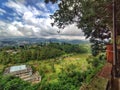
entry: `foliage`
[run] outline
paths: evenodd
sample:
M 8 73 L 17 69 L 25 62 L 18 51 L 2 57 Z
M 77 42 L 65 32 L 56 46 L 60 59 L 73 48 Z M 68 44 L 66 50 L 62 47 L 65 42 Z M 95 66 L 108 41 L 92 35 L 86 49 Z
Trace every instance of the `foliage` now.
M 54 21 L 52 24 L 53 27 L 55 25 L 60 28 L 65 28 L 67 25 L 75 23 L 78 28 L 82 29 L 86 38 L 90 38 L 90 42 L 92 43 L 92 47 L 93 54 L 94 56 L 98 55 L 100 50 L 104 48 L 102 48 L 111 38 L 111 33 L 113 25 L 112 24 L 112 9 L 113 11 L 112 4 L 112 0 L 45 0 L 46 3 L 50 2 L 50 1 L 54 3 L 56 2 L 60 2 L 58 4 L 59 8 L 52 16 L 51 14 L 51 18 L 55 20 Z M 119 23 L 120 17 L 120 13 L 119 9 L 120 5 L 120 1 L 119 0 L 115 0 L 116 2 L 116 12 L 117 22 L 116 26 L 119 27 L 120 25 L 120 21 Z M 117 32 L 119 32 L 119 29 L 117 29 Z M 108 39 L 107 41 L 106 43 L 106 39 Z
M 43 44 L 37 45 L 27 45 L 21 48 L 22 47 L 14 48 L 10 47 L 4 48 L 1 49 L 0 56 L 0 63 L 4 64 L 4 65 L 12 63 L 12 64 L 19 63 L 23 63 L 27 62 L 31 60 L 43 60 L 47 59 L 56 58 L 61 56 L 65 54 L 72 53 L 86 53 L 88 50 L 82 46 L 70 44 L 64 43 L 61 44 L 57 43 L 49 43 L 51 44 L 41 45 Z
M 106 59 L 104 58 L 107 57 L 103 54 L 99 54 L 97 57 L 89 56 L 87 59 L 87 60 L 90 65 L 91 63 L 94 68 L 95 68 L 99 66 L 104 65 Z
M 39 60 L 34 61 L 30 61 L 32 66 L 36 71 L 38 67 L 38 70 L 40 74 L 42 77 L 42 81 L 40 83 L 33 85 L 32 85 L 29 83 L 18 78 L 11 76 L 0 76 L 0 90 L 79 90 L 79 89 L 83 82 L 84 83 L 89 83 L 91 80 L 103 65 L 104 63 L 104 58 L 103 56 L 97 57 L 89 56 L 87 60 L 86 61 L 87 55 L 88 54 L 79 54 L 71 56 L 65 58 L 62 60 L 53 60 L 55 59 L 50 60 L 46 60 L 38 61 Z M 99 62 L 97 63 L 97 65 L 95 61 Z M 35 67 L 36 65 L 37 67 Z
M 104 62 L 105 59 L 104 58 L 100 60 L 99 61 L 99 57 L 95 57 L 91 56 L 87 58 L 89 59 L 87 60 L 89 64 L 89 68 L 88 66 L 87 70 L 83 71 L 79 69 L 78 68 L 75 64 L 71 64 L 66 66 L 67 67 L 63 67 L 63 70 L 57 74 L 58 78 L 57 76 L 57 81 L 50 82 L 50 81 L 46 79 L 48 78 L 44 78 L 43 82 L 42 80 L 41 89 L 44 90 L 79 90 L 79 89 L 82 84 L 83 83 L 87 83 L 87 84 L 91 82 L 92 79 L 101 68 L 104 64 L 105 60 Z M 96 61 L 97 59 L 97 63 L 96 65 Z M 77 67 L 77 71 L 76 69 Z M 89 60 L 90 59 L 92 60 Z
M 3 56 L 1 55 L 6 55 L 5 59 L 9 54 L 11 57 L 11 61 L 9 62 L 19 63 L 17 62 L 15 62 L 20 58 L 18 57 L 22 56 L 19 62 L 22 60 L 24 60 L 21 62 L 24 62 L 31 65 L 33 69 L 39 71 L 39 72 L 42 78 L 42 80 L 40 83 L 33 85 L 16 77 L 10 76 L 4 76 L 0 75 L 0 90 L 79 90 L 79 89 L 83 82 L 84 83 L 89 83 L 96 73 L 97 73 L 104 63 L 104 58 L 102 55 L 99 57 L 93 57 L 93 56 L 88 57 L 88 54 L 87 52 L 89 48 L 87 46 L 83 45 L 75 45 L 63 43 L 64 44 L 52 43 L 48 44 L 43 46 L 41 45 L 24 46 L 27 48 L 17 48 L 15 51 L 19 53 L 12 54 L 8 52 L 6 54 L 6 51 L 12 50 L 12 53 L 14 49 L 9 48 L 5 49 L 1 49 L 1 51 L 0 55 Z M 42 53 L 46 53 L 48 56 L 44 58 L 47 59 L 49 60 L 40 60 L 39 54 L 41 54 Z M 57 54 L 61 53 L 62 52 L 61 56 L 63 53 L 64 55 L 58 58 Z M 52 57 L 51 53 L 55 53 L 55 58 L 53 55 Z M 14 56 L 16 56 L 16 61 L 13 61 L 14 60 Z M 30 62 L 31 57 L 32 59 L 36 58 L 36 60 L 31 60 Z M 18 51 L 22 51 L 23 52 L 18 52 Z M 48 52 L 53 51 L 50 53 Z M 87 56 L 88 58 L 86 61 Z M 56 51 L 59 50 L 59 52 Z M 54 57 L 54 59 L 50 59 L 53 58 Z M 22 59 L 23 57 L 25 59 Z M 70 54 L 73 53 L 75 54 Z M 7 62 L 6 64 L 8 65 Z M 46 54 L 42 54 L 44 55 Z M 35 58 L 34 56 L 35 54 Z M 97 64 L 96 62 L 97 60 Z M 38 53 L 35 53 L 36 52 Z M 62 58 L 63 57 L 65 58 Z
M 30 83 L 24 81 L 16 77 L 10 76 L 0 76 L 0 90 L 34 90 L 34 89 L 30 84 Z

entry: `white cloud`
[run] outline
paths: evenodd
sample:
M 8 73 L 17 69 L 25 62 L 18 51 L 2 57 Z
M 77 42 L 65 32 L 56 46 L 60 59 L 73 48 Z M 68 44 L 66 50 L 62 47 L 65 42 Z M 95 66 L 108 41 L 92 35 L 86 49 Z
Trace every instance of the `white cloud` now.
M 5 2 L 5 6 L 6 6 L 13 9 L 18 15 L 22 15 L 24 12 L 28 11 L 28 10 L 24 4 L 19 2 L 15 2 L 11 0 L 9 0 L 6 4 Z
M 83 36 L 72 36 L 60 35 L 52 35 L 54 36 L 50 36 L 44 37 L 48 39 L 53 38 L 59 39 L 72 40 L 85 40 L 85 37 Z
M 26 2 L 26 0 L 15 0 L 13 1 L 25 4 Z
M 0 21 L 0 36 L 6 37 L 11 36 L 28 37 L 34 37 L 45 38 L 49 38 L 66 39 L 71 40 L 76 39 L 81 40 L 79 39 L 84 39 L 83 32 L 80 30 L 76 28 L 75 24 L 71 25 L 72 26 L 68 26 L 64 29 L 59 31 L 61 32 L 59 33 L 56 31 L 60 30 L 56 27 L 52 27 L 50 23 L 53 21 L 49 18 L 50 13 L 51 14 L 44 3 L 40 2 L 36 4 L 40 9 L 39 9 L 34 6 L 29 6 L 31 5 L 26 6 L 25 4 L 25 0 L 22 0 L 21 2 L 18 0 L 19 1 L 8 0 L 4 5 L 8 7 L 8 8 L 12 8 L 14 11 L 13 15 L 14 17 L 14 21 L 9 23 L 8 22 Z M 54 5 L 49 7 L 54 11 L 58 8 Z M 39 10 L 41 9 L 46 9 L 44 10 Z M 19 17 L 20 15 L 21 17 L 21 18 Z M 11 18 L 9 17 L 8 17 L 9 19 Z M 39 17 L 41 16 L 42 18 Z
M 32 13 L 32 14 L 36 16 L 39 15 L 43 14 L 43 12 L 39 10 L 38 11 L 35 7 L 29 6 L 28 5 L 28 10 L 26 10 Z M 24 13 L 25 13 L 25 12 L 24 11 Z
M 17 27 L 11 24 L 3 22 L 4 21 L 0 21 L 0 28 L 1 26 L 0 30 L 1 34 L 0 32 L 0 36 L 6 37 L 11 36 L 23 36 L 23 34 L 17 30 Z
M 49 12 L 49 11 L 46 6 L 44 2 L 40 2 L 36 4 L 40 9 L 44 9 L 44 11 Z
M 77 28 L 75 24 L 73 24 L 68 26 L 64 29 L 62 31 L 61 29 L 61 34 L 71 36 L 83 36 L 83 34 L 82 30 Z
M 16 29 L 18 28 L 12 25 L 8 25 L 8 30 L 7 30 L 9 34 L 11 34 L 13 36 L 24 36 L 21 32 Z
M 37 9 L 33 6 L 29 6 L 31 5 L 27 6 L 23 3 L 17 2 L 15 2 L 11 0 L 8 1 L 10 2 L 5 3 L 5 7 L 6 6 L 13 9 L 17 14 L 21 16 L 25 14 L 26 12 L 30 12 L 35 16 L 39 15 L 44 16 L 45 16 L 45 17 L 50 15 L 50 13 L 48 12 L 41 11 Z M 41 6 L 44 7 L 46 6 Z M 46 7 L 46 9 L 47 9 L 47 8 Z
M 65 31 L 64 29 L 60 31 L 62 32 L 58 33 L 57 32 L 58 29 L 55 27 L 53 28 L 51 27 L 49 22 L 51 21 L 48 19 L 45 20 L 44 18 L 42 21 L 41 19 L 41 24 L 38 26 L 33 25 L 29 25 L 25 24 L 25 26 L 23 23 L 15 21 L 16 22 L 10 23 L 12 24 L 1 22 L 0 24 L 0 28 L 1 26 L 3 27 L 1 31 L 0 29 L 1 32 L 2 30 L 2 33 L 0 33 L 0 36 L 12 36 L 31 37 L 45 38 L 49 38 L 64 39 L 72 40 L 76 39 L 78 40 L 85 39 L 83 35 L 79 34 L 81 35 L 78 35 L 78 32 L 81 33 L 81 31 L 77 29 L 75 30 L 74 24 L 73 26 L 70 26 L 66 27 Z M 74 34 L 72 33 L 70 33 L 72 29 L 73 31 L 74 29 Z M 48 23 L 43 23 L 46 21 L 48 21 Z M 8 27 L 6 30 L 6 26 Z M 70 30 L 70 31 L 68 30 L 69 28 Z
M 54 11 L 57 9 L 55 5 L 51 5 L 50 8 Z
M 7 12 L 5 10 L 0 8 L 0 15 L 2 15 Z

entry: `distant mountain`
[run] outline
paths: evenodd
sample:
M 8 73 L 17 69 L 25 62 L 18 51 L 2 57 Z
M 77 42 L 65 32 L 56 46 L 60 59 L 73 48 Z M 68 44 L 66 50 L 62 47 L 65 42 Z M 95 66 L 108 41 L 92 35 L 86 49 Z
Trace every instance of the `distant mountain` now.
M 40 43 L 53 42 L 62 43 L 63 42 L 73 44 L 80 44 L 89 43 L 89 41 L 87 40 L 71 40 L 59 39 L 53 38 L 49 39 L 41 38 L 3 38 L 5 39 L 0 39 L 0 46 L 11 46 L 25 44 L 31 44 Z

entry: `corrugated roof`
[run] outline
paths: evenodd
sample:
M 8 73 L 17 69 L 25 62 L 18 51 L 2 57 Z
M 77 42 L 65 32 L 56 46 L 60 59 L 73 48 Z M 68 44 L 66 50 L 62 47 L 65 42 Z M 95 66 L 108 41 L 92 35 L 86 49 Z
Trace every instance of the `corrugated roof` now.
M 26 65 L 21 65 L 17 66 L 14 66 L 10 67 L 10 72 L 13 72 L 23 70 L 27 69 Z

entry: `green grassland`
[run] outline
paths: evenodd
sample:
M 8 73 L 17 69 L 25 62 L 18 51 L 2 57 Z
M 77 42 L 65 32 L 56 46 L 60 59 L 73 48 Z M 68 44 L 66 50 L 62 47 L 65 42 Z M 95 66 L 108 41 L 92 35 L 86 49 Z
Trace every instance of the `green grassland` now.
M 88 85 L 84 84 L 80 89 L 81 90 L 106 90 L 106 86 L 107 86 L 108 79 L 98 76 L 95 76 L 92 80 Z
M 38 60 L 34 61 L 31 61 L 26 64 L 28 64 L 34 67 L 35 69 L 36 70 L 41 72 L 43 72 L 39 74 L 45 74 L 45 78 L 46 76 L 49 80 L 47 81 L 51 82 L 57 80 L 57 74 L 61 73 L 63 69 L 64 71 L 70 68 L 72 68 L 72 70 L 82 72 L 86 70 L 87 70 L 87 68 L 89 65 L 87 62 L 86 58 L 90 55 L 88 54 L 76 54 L 76 55 L 65 57 L 67 58 L 55 60 L 53 59 L 49 60 L 37 61 Z
M 72 71 L 80 73 L 85 73 L 83 72 L 88 71 L 89 68 L 92 67 L 92 64 L 88 62 L 87 58 L 89 58 L 90 54 L 88 53 L 84 53 L 86 54 L 77 54 L 69 55 L 69 54 L 65 57 L 61 59 L 61 57 L 60 57 L 56 59 L 40 60 L 41 61 L 35 60 L 33 60 L 22 64 L 26 64 L 31 65 L 34 71 L 38 71 L 42 77 L 42 81 L 38 84 L 37 89 L 40 90 L 50 90 L 48 89 L 43 88 L 45 89 L 42 88 L 44 87 L 49 87 L 46 85 L 57 83 L 61 82 L 60 81 L 59 74 L 63 73 L 64 75 L 64 72 L 70 73 Z M 104 85 L 106 85 L 106 80 L 99 78 L 95 78 L 94 82 L 93 82 L 88 86 L 89 88 L 89 90 L 103 90 L 98 88 L 102 88 L 103 84 Z M 81 82 L 78 87 L 74 86 L 73 90 L 79 90 L 79 89 L 83 82 L 86 83 L 86 79 L 83 80 L 79 82 Z M 6 65 L 0 65 L 0 70 L 2 70 L 5 66 Z M 103 83 L 102 86 L 99 82 L 101 81 Z M 54 89 L 54 88 L 54 86 L 52 90 L 57 90 L 56 89 Z M 63 89 L 58 89 L 58 90 L 62 90 Z M 105 87 L 105 86 L 103 87 L 104 89 Z M 67 87 L 70 88 L 72 87 Z M 88 89 L 83 89 L 86 90 Z M 70 90 L 72 90 L 71 88 Z
M 41 49 L 40 55 L 42 52 L 42 55 L 46 55 L 46 54 L 47 51 L 49 55 L 56 55 L 54 58 L 43 57 L 45 58 L 43 59 L 40 57 L 35 57 L 36 59 L 33 57 L 30 58 L 34 58 L 31 60 L 29 60 L 29 56 L 29 55 L 27 52 L 31 53 L 31 51 L 21 49 L 20 47 L 19 50 L 20 52 L 20 49 L 23 53 L 25 51 L 24 56 L 23 54 L 19 52 L 18 53 L 16 58 L 15 55 L 12 55 L 13 59 L 15 57 L 14 61 L 14 63 L 12 63 L 10 62 L 11 58 L 7 58 L 6 60 L 8 60 L 6 64 L 3 60 L 3 56 L 1 59 L 0 70 L 1 73 L 0 78 L 3 78 L 3 81 L 8 83 L 9 84 L 14 82 L 15 80 L 19 80 L 15 83 L 18 83 L 19 86 L 22 86 L 21 89 L 29 90 L 79 90 L 81 86 L 85 83 L 87 84 L 91 82 L 92 79 L 101 68 L 104 64 L 104 60 L 103 58 L 99 58 L 99 56 L 95 57 L 93 57 L 90 53 L 90 45 L 84 45 L 74 46 L 67 44 L 58 46 L 57 44 L 51 44 L 51 45 L 40 47 L 40 51 Z M 11 78 L 11 82 L 10 80 L 5 78 L 2 76 L 3 71 L 5 68 L 6 67 L 14 65 L 20 65 L 22 64 L 27 64 L 31 66 L 34 72 L 38 71 L 41 76 L 41 82 L 40 82 L 37 84 L 33 84 L 33 85 L 24 81 L 19 81 L 21 80 Z M 36 47 L 28 47 L 29 50 L 32 50 L 32 54 L 34 56 L 39 54 L 40 53 L 38 51 L 37 53 L 33 52 L 33 49 L 35 52 L 35 50 L 37 51 L 38 46 Z M 25 56 L 24 57 L 23 62 L 16 62 L 18 56 L 20 58 L 22 57 Z M 0 82 L 0 86 L 2 86 L 2 88 L 6 87 L 7 84 Z M 1 55 L 3 54 L 5 56 L 9 55 L 5 53 L 5 50 L 2 51 L 4 51 Z M 11 86 L 8 87 L 10 88 L 14 87 L 12 85 L 12 83 Z M 23 82 L 23 84 L 19 84 L 19 82 Z M 52 54 L 51 53 L 49 50 L 52 50 Z M 64 52 L 60 50 L 64 49 Z M 26 62 L 25 59 L 25 58 L 28 59 Z M 76 48 L 80 50 L 79 51 L 77 50 L 76 49 Z M 7 90 L 11 90 L 11 89 L 5 89 Z M 82 49 L 78 48 L 81 47 L 82 47 Z M 46 52 L 44 50 L 45 47 L 46 51 Z M 27 88 L 28 88 L 29 86 L 29 89 L 24 89 Z M 56 54 L 54 53 L 58 53 L 59 54 Z M 52 48 L 52 49 L 49 48 L 53 47 Z M 16 89 L 19 90 L 21 90 L 20 89 Z M 74 48 L 74 52 L 73 50 Z M 40 60 L 38 59 L 40 58 Z M 72 49 L 69 49 L 70 48 Z M 55 52 L 56 51 L 58 52 Z M 57 56 L 58 55 L 60 56 Z M 11 63 L 8 63 L 9 62 Z M 7 81 L 8 80 L 10 81 Z M 15 89 L 12 89 L 13 90 Z

